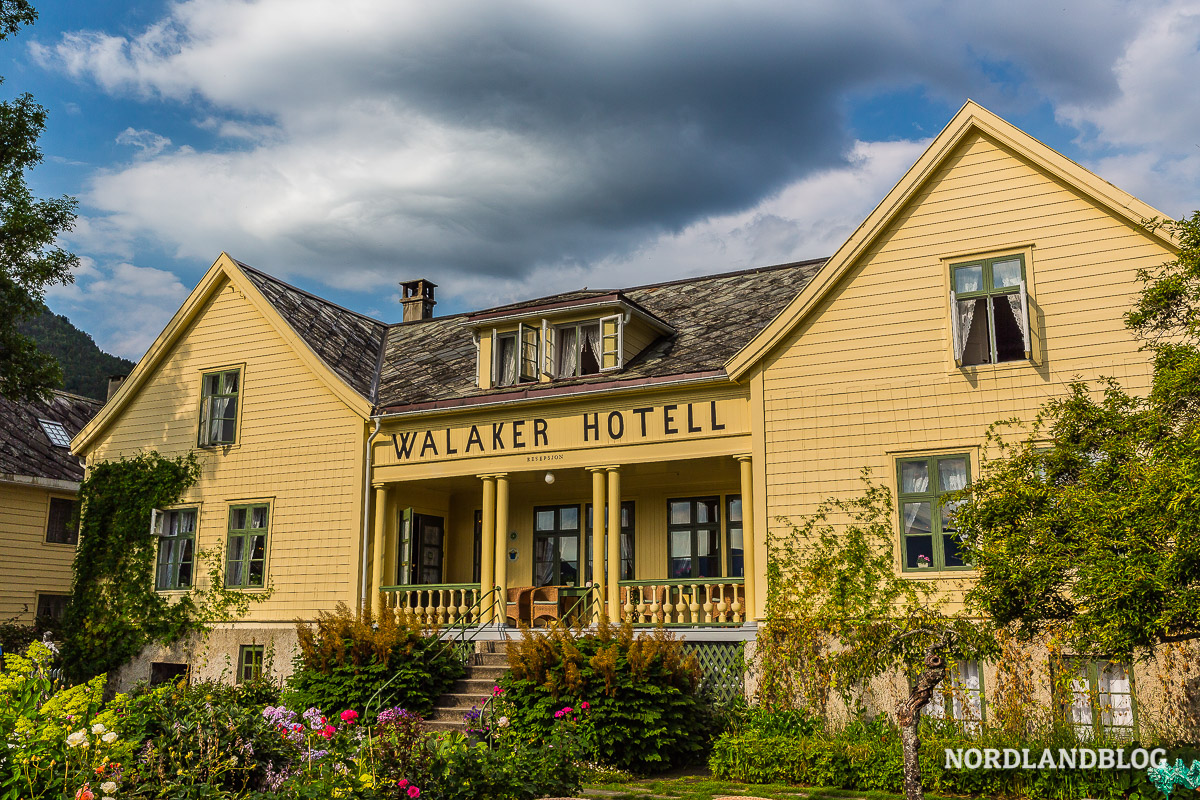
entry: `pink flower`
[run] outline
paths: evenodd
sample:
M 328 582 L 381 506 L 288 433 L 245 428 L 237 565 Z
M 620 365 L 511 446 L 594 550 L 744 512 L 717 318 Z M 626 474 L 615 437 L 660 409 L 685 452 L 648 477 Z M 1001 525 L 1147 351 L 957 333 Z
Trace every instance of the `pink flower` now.
M 590 708 L 590 704 L 586 701 L 581 702 L 581 709 L 585 711 L 586 711 Z
M 493 696 L 499 696 L 503 694 L 503 689 L 497 685 L 493 687 L 492 692 Z
M 75 800 L 94 800 L 94 794 L 90 789 L 90 784 L 86 783 L 75 793 Z
M 407 791 L 408 797 L 414 799 L 420 796 L 420 792 L 419 788 L 414 785 L 409 787 Z
M 559 711 L 555 712 L 554 716 L 556 719 L 564 717 L 563 716 L 563 711 Z
M 569 714 L 573 712 L 573 708 L 568 706 L 563 708 L 562 711 L 565 714 Z
M 348 725 L 354 725 L 359 716 L 356 711 L 348 709 L 340 713 L 340 719 Z
M 409 782 L 406 778 L 402 778 L 397 782 L 397 786 L 401 788 L 407 787 Z
M 327 725 L 320 731 L 320 735 L 327 739 L 331 739 L 336 733 L 336 728 L 332 725 Z

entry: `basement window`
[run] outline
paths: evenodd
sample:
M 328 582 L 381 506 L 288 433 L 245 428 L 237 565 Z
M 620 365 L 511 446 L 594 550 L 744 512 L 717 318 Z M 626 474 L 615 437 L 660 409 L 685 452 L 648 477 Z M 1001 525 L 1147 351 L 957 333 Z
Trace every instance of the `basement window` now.
M 998 363 L 1028 359 L 1031 354 L 1027 289 L 1023 255 L 1011 255 L 951 265 L 951 322 L 955 361 L 958 366 Z

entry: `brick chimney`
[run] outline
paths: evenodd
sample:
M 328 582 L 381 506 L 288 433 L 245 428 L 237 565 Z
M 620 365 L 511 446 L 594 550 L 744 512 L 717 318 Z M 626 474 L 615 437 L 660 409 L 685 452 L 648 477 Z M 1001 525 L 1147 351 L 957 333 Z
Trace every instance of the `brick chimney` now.
M 420 279 L 401 283 L 402 292 L 403 322 L 432 319 L 433 315 L 433 308 L 436 303 L 433 292 L 437 285 L 425 279 Z
M 127 375 L 114 375 L 108 377 L 107 394 L 106 400 L 111 399 L 125 380 L 126 380 Z

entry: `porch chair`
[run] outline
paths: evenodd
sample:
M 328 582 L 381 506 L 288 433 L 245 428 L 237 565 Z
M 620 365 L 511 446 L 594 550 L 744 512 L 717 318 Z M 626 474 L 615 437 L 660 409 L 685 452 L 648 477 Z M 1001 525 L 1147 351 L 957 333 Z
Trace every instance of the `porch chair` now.
M 555 586 L 536 587 L 532 594 L 531 627 L 539 620 L 558 620 L 560 617 L 559 588 Z
M 535 587 L 529 586 L 527 587 L 511 587 L 506 590 L 507 600 L 506 620 L 509 625 L 514 627 L 522 621 L 532 625 L 531 596 Z

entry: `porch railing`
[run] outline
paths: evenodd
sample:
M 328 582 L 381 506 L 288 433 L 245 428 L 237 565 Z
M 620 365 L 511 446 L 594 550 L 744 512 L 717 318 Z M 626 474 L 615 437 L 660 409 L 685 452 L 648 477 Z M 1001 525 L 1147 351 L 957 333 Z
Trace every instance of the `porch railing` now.
M 742 577 L 680 580 L 641 580 L 620 582 L 621 592 L 621 614 L 623 619 L 635 625 L 739 625 L 744 622 L 746 605 Z
M 404 585 L 381 587 L 384 598 L 385 607 L 392 609 L 400 618 L 428 627 L 439 627 L 458 623 L 475 626 L 481 622 L 481 588 L 479 583 L 461 584 L 438 584 Z

